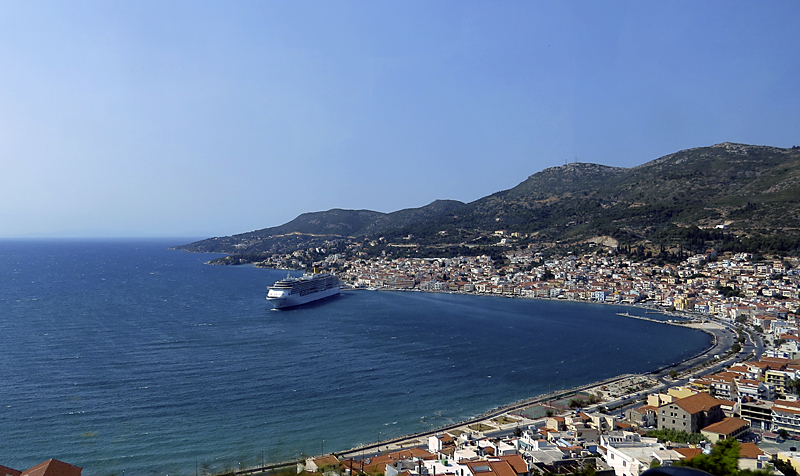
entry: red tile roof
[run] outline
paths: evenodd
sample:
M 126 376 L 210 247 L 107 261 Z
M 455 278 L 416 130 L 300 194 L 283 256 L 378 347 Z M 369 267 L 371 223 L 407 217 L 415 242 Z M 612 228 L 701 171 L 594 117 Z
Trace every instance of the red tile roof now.
M 0 465 L 0 476 L 20 476 L 21 472 L 17 470 Z
M 740 443 L 740 458 L 744 458 L 755 459 L 759 456 L 765 454 L 755 443 L 750 442 L 746 443 Z
M 517 474 L 523 474 L 529 472 L 528 466 L 524 459 L 518 454 L 511 455 L 507 455 L 501 456 L 499 458 L 504 461 L 508 462 Z
M 690 414 L 695 414 L 704 411 L 708 411 L 715 406 L 722 405 L 724 402 L 713 397 L 709 394 L 701 391 L 700 393 L 674 401 L 673 403 L 677 405 Z
M 702 453 L 702 450 L 699 448 L 672 448 L 677 452 L 682 455 L 684 459 L 689 460 Z
M 54 459 L 50 459 L 33 467 L 21 472 L 21 476 L 81 476 L 82 468 Z

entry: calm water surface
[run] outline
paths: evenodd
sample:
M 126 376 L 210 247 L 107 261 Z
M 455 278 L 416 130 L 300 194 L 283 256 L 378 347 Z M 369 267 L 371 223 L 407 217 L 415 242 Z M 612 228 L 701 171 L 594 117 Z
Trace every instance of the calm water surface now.
M 201 471 L 259 465 L 263 453 L 267 461 L 281 461 L 308 454 L 340 450 L 384 438 L 416 432 L 470 417 L 512 401 L 625 373 L 645 372 L 697 353 L 709 343 L 702 332 L 616 316 L 623 308 L 590 304 L 439 294 L 352 291 L 323 302 L 290 310 L 272 311 L 265 299 L 265 286 L 285 276 L 285 271 L 203 265 L 213 256 L 167 250 L 190 239 L 121 241 L 0 241 L 0 383 L 0 464 L 22 470 L 52 457 L 83 467 L 85 476 L 131 474 L 192 475 L 197 464 Z

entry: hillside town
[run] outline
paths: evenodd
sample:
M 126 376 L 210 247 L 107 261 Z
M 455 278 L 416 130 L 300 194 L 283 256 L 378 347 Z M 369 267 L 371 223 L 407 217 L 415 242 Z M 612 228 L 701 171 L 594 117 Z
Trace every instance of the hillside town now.
M 738 470 L 760 471 L 764 474 L 793 474 L 800 469 L 800 453 L 797 449 L 800 432 L 800 404 L 797 384 L 800 380 L 800 361 L 776 357 L 777 350 L 770 350 L 762 358 L 730 363 L 724 370 L 683 380 L 683 385 L 650 386 L 659 383 L 646 376 L 630 376 L 577 392 L 567 398 L 540 401 L 534 405 L 415 439 L 411 438 L 378 447 L 379 452 L 368 457 L 358 456 L 358 451 L 309 459 L 298 465 L 298 471 L 346 474 L 376 474 L 412 476 L 444 475 L 463 476 L 529 476 L 537 474 L 600 474 L 608 476 L 638 476 L 650 468 L 668 466 L 712 453 L 717 445 L 738 450 Z M 654 387 L 653 393 L 637 392 L 635 401 L 610 408 L 603 405 L 617 393 Z
M 672 324 L 698 323 L 738 337 L 725 355 L 706 355 L 704 363 L 649 375 L 631 375 L 534 398 L 499 412 L 424 434 L 406 436 L 342 452 L 306 458 L 296 463 L 296 472 L 325 475 L 444 476 L 530 476 L 552 474 L 639 476 L 650 468 L 684 464 L 714 453 L 714 448 L 734 448 L 738 456 L 738 471 L 793 476 L 800 472 L 800 328 L 800 275 L 796 259 L 759 259 L 744 253 L 719 255 L 714 251 L 692 256 L 678 264 L 656 264 L 650 261 L 636 261 L 605 252 L 545 258 L 540 252 L 511 251 L 501 265 L 487 256 L 444 258 L 371 258 L 334 254 L 314 263 L 302 261 L 311 252 L 275 256 L 260 266 L 305 268 L 311 266 L 336 270 L 341 282 L 353 289 L 461 293 L 516 298 L 548 299 L 638 306 L 679 316 Z M 233 474 L 260 474 L 280 466 L 240 469 Z M 31 473 L 2 467 L 7 475 L 18 476 Z M 65 464 L 51 459 L 50 466 Z
M 720 255 L 714 249 L 691 256 L 677 264 L 655 264 L 654 260 L 632 260 L 623 255 L 601 251 L 587 254 L 558 257 L 545 257 L 541 251 L 529 250 L 508 251 L 502 264 L 486 256 L 462 256 L 450 258 L 364 258 L 357 252 L 326 254 L 325 248 L 314 248 L 281 255 L 277 254 L 257 264 L 263 267 L 297 269 L 321 268 L 333 270 L 343 282 L 356 289 L 391 290 L 412 290 L 432 292 L 452 292 L 515 297 L 558 299 L 632 305 L 646 305 L 665 310 L 685 311 L 732 321 L 751 320 L 753 325 L 768 329 L 774 323 L 800 311 L 800 272 L 797 258 L 765 259 L 746 253 L 727 253 Z M 324 259 L 312 261 L 310 257 L 324 255 Z
M 544 259 L 540 253 L 521 251 L 510 253 L 501 267 L 487 256 L 427 259 L 402 258 L 348 259 L 333 254 L 315 266 L 336 265 L 341 280 L 356 289 L 452 292 L 513 297 L 555 299 L 642 306 L 690 318 L 736 332 L 740 337 L 715 371 L 703 372 L 704 368 L 659 378 L 638 376 L 642 382 L 611 393 L 606 385 L 574 393 L 569 401 L 551 399 L 486 420 L 426 436 L 386 444 L 369 458 L 348 453 L 307 459 L 298 469 L 308 471 L 416 476 L 433 475 L 474 476 L 527 476 L 538 473 L 575 474 L 588 469 L 609 476 L 637 476 L 653 466 L 667 466 L 713 452 L 713 447 L 737 440 L 739 470 L 763 470 L 765 474 L 785 474 L 800 470 L 800 369 L 800 326 L 797 321 L 800 304 L 800 280 L 795 260 L 758 258 L 744 253 L 719 255 L 711 249 L 675 265 L 633 261 L 606 253 Z M 738 353 L 746 337 L 752 342 L 754 351 Z

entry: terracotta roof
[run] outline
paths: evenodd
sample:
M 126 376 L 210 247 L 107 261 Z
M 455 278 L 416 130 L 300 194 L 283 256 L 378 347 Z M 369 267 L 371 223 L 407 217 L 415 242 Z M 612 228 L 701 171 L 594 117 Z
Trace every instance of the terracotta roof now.
M 433 454 L 423 448 L 413 447 L 406 450 L 402 450 L 398 452 L 403 458 L 407 452 L 411 457 L 424 458 Z
M 729 417 L 722 420 L 722 421 L 714 423 L 702 429 L 704 431 L 715 433 L 722 435 L 728 435 L 746 426 L 750 426 L 748 422 L 742 419 L 733 417 Z
M 800 410 L 800 402 L 794 401 L 796 402 L 785 400 L 775 400 L 774 402 L 775 406 L 780 407 L 788 408 L 796 410 Z
M 740 458 L 756 459 L 758 456 L 766 454 L 754 443 L 748 442 L 750 443 L 740 443 Z
M 499 456 L 500 459 L 509 463 L 513 469 L 517 474 L 523 474 L 529 472 L 528 466 L 524 459 L 518 454 L 511 455 Z
M 331 466 L 338 466 L 339 460 L 335 456 L 331 455 L 326 455 L 313 460 L 319 469 L 320 468 Z
M 0 476 L 20 476 L 21 472 L 17 470 L 0 465 Z
M 500 460 L 502 461 L 490 461 L 489 463 L 493 472 L 498 476 L 517 476 L 517 473 L 508 461 Z
M 21 476 L 81 476 L 82 468 L 54 459 L 50 459 L 33 467 L 21 472 Z
M 695 414 L 704 411 L 708 411 L 715 406 L 722 405 L 723 402 L 713 397 L 709 394 L 701 391 L 700 393 L 674 401 L 673 403 L 677 405 L 690 414 Z
M 702 453 L 702 450 L 699 448 L 674 448 L 672 449 L 682 455 L 684 459 L 689 460 Z

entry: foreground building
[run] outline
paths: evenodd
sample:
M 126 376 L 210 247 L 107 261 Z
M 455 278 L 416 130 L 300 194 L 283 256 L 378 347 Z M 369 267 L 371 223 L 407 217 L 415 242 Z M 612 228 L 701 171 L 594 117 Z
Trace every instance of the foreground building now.
M 723 420 L 724 416 L 722 405 L 726 402 L 716 399 L 706 392 L 701 392 L 659 407 L 658 412 L 658 430 L 669 429 L 693 433 L 697 433 L 703 428 Z
M 81 476 L 82 468 L 54 459 L 50 459 L 28 469 L 21 471 L 16 470 L 0 465 L 0 475 L 5 476 Z

